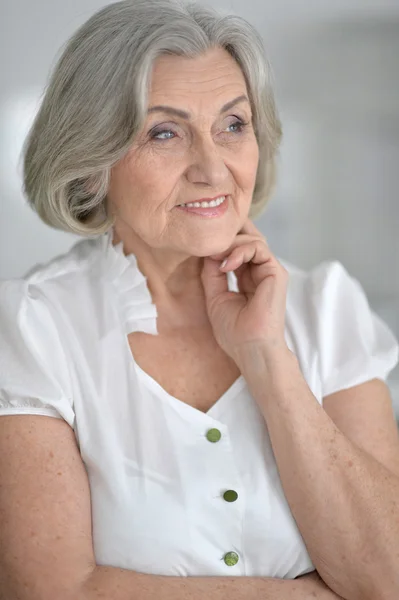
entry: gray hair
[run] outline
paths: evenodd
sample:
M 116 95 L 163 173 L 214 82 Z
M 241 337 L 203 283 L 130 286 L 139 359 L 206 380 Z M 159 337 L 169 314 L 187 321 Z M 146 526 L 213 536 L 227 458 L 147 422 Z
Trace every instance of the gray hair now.
M 244 75 L 253 112 L 253 125 L 259 149 L 259 161 L 250 214 L 253 219 L 263 210 L 274 188 L 276 167 L 275 160 L 281 137 L 281 129 L 271 85 L 271 72 L 260 36 L 253 26 L 239 16 L 222 14 L 196 2 L 187 3 L 182 0 L 124 0 L 104 7 L 83 24 L 67 42 L 50 78 L 40 108 L 26 139 L 23 150 L 24 192 L 31 206 L 45 223 L 55 228 L 85 236 L 104 234 L 113 224 L 115 218 L 107 214 L 107 194 L 112 166 L 127 153 L 146 118 L 149 84 L 154 61 L 159 55 L 169 54 L 194 57 L 216 47 L 224 48 L 237 61 Z

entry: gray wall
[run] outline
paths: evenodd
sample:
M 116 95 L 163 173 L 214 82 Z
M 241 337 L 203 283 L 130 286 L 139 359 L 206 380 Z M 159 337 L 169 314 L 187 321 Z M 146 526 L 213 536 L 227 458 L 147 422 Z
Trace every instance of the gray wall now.
M 363 284 L 372 306 L 399 336 L 399 200 L 399 0 L 226 0 L 217 4 L 243 16 L 259 27 L 274 67 L 277 96 L 284 127 L 284 138 L 280 162 L 280 179 L 276 195 L 258 225 L 266 235 L 275 254 L 303 268 L 309 268 L 326 259 L 339 259 Z M 105 4 L 99 0 L 12 0 L 0 0 L 1 72 L 0 99 L 0 278 L 21 276 L 35 263 L 45 261 L 69 248 L 78 238 L 47 228 L 27 207 L 20 190 L 21 181 L 18 160 L 22 142 L 36 109 L 50 69 L 67 37 L 96 10 Z M 399 371 L 397 367 L 389 382 L 399 416 Z

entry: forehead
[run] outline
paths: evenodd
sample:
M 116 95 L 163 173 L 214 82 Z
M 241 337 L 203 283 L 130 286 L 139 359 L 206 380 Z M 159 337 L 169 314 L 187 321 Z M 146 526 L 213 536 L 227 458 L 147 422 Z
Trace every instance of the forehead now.
M 174 98 L 183 100 L 189 97 L 196 100 L 200 103 L 205 99 L 209 100 L 213 95 L 217 100 L 222 97 L 229 101 L 231 95 L 245 94 L 247 90 L 244 76 L 239 65 L 227 51 L 221 48 L 217 48 L 208 51 L 204 54 L 191 58 L 173 55 L 165 55 L 158 57 L 154 63 L 150 85 L 149 94 L 150 104 L 163 100 Z

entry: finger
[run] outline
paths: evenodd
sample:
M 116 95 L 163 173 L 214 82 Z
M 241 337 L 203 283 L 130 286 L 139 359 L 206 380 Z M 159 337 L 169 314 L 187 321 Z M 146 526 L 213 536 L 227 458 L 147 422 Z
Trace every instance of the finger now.
M 218 264 L 205 256 L 201 276 L 205 294 L 206 301 L 209 306 L 213 299 L 220 297 L 224 292 L 228 292 L 228 283 L 226 273 L 221 271 Z
M 264 237 L 260 235 L 255 236 L 246 234 L 239 234 L 235 239 L 233 243 L 229 248 L 222 252 L 215 254 L 210 255 L 209 258 L 216 260 L 222 260 L 227 257 L 232 253 L 235 248 L 243 245 L 248 244 L 255 242 L 261 242 L 267 246 L 267 243 Z
M 237 246 L 222 265 L 224 266 L 219 268 L 224 271 L 229 271 L 237 269 L 241 264 L 251 262 L 258 265 L 266 262 L 272 258 L 273 256 L 267 245 L 261 241 L 257 240 L 249 244 Z

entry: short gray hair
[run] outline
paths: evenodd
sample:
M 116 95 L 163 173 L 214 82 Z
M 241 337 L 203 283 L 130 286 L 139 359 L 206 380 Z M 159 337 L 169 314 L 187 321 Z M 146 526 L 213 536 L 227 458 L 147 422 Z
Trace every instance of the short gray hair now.
M 31 206 L 45 223 L 55 228 L 84 236 L 94 236 L 106 232 L 113 224 L 115 218 L 107 214 L 107 194 L 112 166 L 126 154 L 145 122 L 150 79 L 154 61 L 159 55 L 169 54 L 194 57 L 216 47 L 224 48 L 238 63 L 245 78 L 253 113 L 253 124 L 259 148 L 259 161 L 250 214 L 253 219 L 263 210 L 274 188 L 276 167 L 275 160 L 281 137 L 281 129 L 271 84 L 271 69 L 265 54 L 261 36 L 251 24 L 239 16 L 221 13 L 195 2 L 180 0 L 125 0 L 105 6 L 83 24 L 67 42 L 50 78 L 40 108 L 26 139 L 23 150 L 24 192 Z

